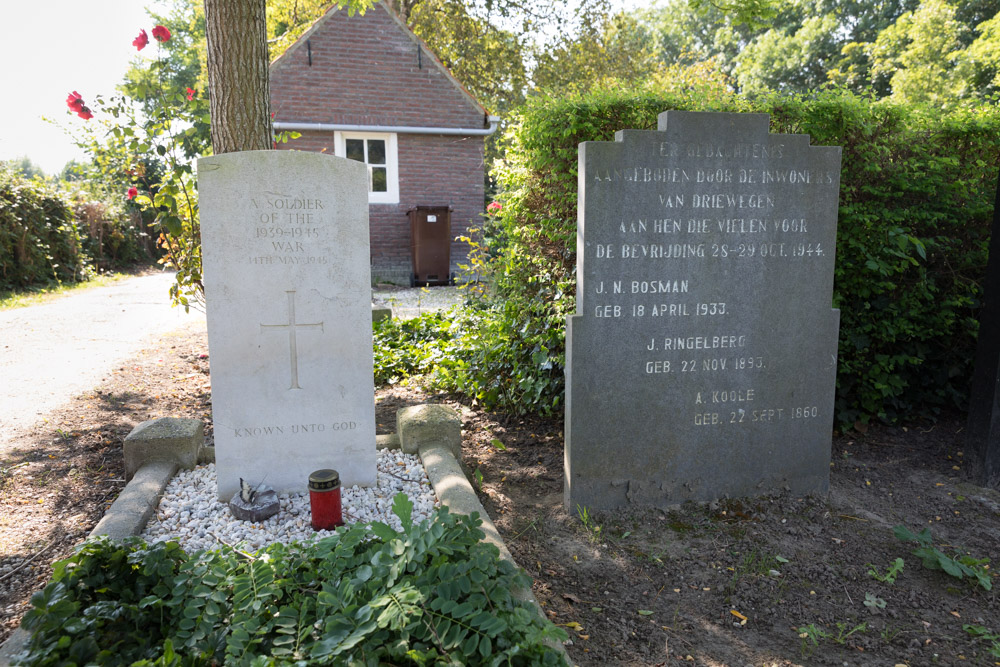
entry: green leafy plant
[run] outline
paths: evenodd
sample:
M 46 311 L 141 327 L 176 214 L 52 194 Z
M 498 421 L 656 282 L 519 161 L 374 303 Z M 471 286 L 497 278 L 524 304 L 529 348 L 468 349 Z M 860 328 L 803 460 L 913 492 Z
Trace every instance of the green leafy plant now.
M 905 564 L 903 559 L 897 557 L 888 567 L 885 574 L 880 574 L 877 567 L 874 564 L 868 563 L 868 574 L 878 581 L 892 585 L 903 570 Z
M 453 316 L 440 312 L 430 312 L 411 319 L 403 320 L 387 318 L 374 323 L 373 334 L 375 381 L 377 385 L 396 384 L 412 376 L 418 376 L 433 372 L 441 364 L 448 363 L 448 345 L 455 335 L 456 325 Z
M 859 632 L 864 634 L 867 630 L 867 623 L 864 622 L 851 627 L 849 623 L 841 622 L 837 622 L 837 634 L 832 636 L 831 638 L 835 643 L 843 645 L 851 635 Z
M 863 604 L 868 607 L 873 611 L 877 609 L 885 609 L 887 605 L 886 600 L 870 592 L 866 592 Z
M 974 624 L 964 624 L 962 629 L 971 636 L 984 641 L 987 645 L 986 651 L 989 656 L 996 658 L 1000 658 L 1000 634 L 992 632 L 991 630 L 983 626 Z
M 602 537 L 602 526 L 594 521 L 593 517 L 586 506 L 582 506 L 578 504 L 577 509 L 578 516 L 592 543 L 597 543 L 601 541 Z
M 810 655 L 819 644 L 820 640 L 826 640 L 829 636 L 827 632 L 814 624 L 798 627 L 798 635 L 801 641 L 800 649 L 803 655 Z
M 801 649 L 804 654 L 810 654 L 819 644 L 820 640 L 828 640 L 841 645 L 846 644 L 848 638 L 858 632 L 863 633 L 867 631 L 867 623 L 861 623 L 852 627 L 848 622 L 837 622 L 837 633 L 830 632 L 813 624 L 797 628 L 798 635 L 801 640 Z
M 900 540 L 906 542 L 915 542 L 920 546 L 911 553 L 920 558 L 925 568 L 932 570 L 942 570 L 951 576 L 961 580 L 969 579 L 988 591 L 992 589 L 992 580 L 987 567 L 990 558 L 977 559 L 967 554 L 956 553 L 952 556 L 945 553 L 933 545 L 931 533 L 929 528 L 925 528 L 918 534 L 913 533 L 904 525 L 896 525 L 893 530 L 895 536 Z
M 412 503 L 401 493 L 392 505 L 403 526 L 401 533 L 382 523 L 348 526 L 325 540 L 287 545 L 277 543 L 254 555 L 235 549 L 186 553 L 175 543 L 146 544 L 134 538 L 118 544 L 105 538 L 86 542 L 73 557 L 55 564 L 52 581 L 34 597 L 22 624 L 32 634 L 25 651 L 15 659 L 20 665 L 92 664 L 226 665 L 329 664 L 460 664 L 563 665 L 565 659 L 549 642 L 565 639 L 565 634 L 511 594 L 531 583 L 524 573 L 499 557 L 496 547 L 483 542 L 478 516 L 451 515 L 445 508 L 418 525 L 412 521 Z

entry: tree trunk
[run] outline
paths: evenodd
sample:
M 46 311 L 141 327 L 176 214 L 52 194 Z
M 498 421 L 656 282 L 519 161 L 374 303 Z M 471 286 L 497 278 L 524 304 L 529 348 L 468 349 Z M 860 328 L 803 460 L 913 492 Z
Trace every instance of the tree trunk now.
M 211 135 L 212 146 L 215 154 L 239 151 L 271 149 L 273 143 L 271 120 L 269 112 L 269 62 L 266 38 L 265 0 L 204 0 L 207 42 L 207 67 L 210 97 Z

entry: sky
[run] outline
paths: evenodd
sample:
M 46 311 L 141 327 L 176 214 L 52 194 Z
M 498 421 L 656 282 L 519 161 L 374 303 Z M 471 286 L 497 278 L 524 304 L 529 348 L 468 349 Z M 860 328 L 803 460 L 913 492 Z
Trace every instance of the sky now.
M 157 6 L 156 0 L 4 0 L 0 15 L 0 161 L 26 156 L 49 175 L 57 175 L 69 160 L 85 158 L 64 130 L 80 127 L 85 121 L 68 112 L 65 100 L 71 91 L 79 92 L 86 103 L 97 96 L 113 94 L 132 60 L 140 56 L 131 42 L 143 28 L 150 32 L 152 25 L 145 10 L 146 6 Z M 629 7 L 644 4 L 641 0 L 620 0 L 614 4 Z M 156 52 L 148 47 L 142 54 Z
M 83 157 L 60 127 L 74 127 L 85 122 L 68 112 L 65 99 L 74 89 L 88 102 L 98 94 L 111 95 L 137 52 L 131 43 L 143 27 L 149 32 L 153 28 L 143 6 L 155 4 L 138 0 L 4 0 L 0 17 L 0 161 L 27 156 L 50 175 L 60 172 L 67 161 Z M 55 120 L 59 126 L 43 121 L 42 116 Z

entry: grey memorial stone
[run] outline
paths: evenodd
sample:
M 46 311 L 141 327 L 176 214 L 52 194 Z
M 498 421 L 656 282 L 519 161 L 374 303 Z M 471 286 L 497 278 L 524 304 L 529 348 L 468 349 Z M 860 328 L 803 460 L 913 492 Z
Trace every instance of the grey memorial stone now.
M 613 142 L 583 142 L 579 152 L 579 215 L 577 245 L 577 311 L 567 326 L 565 492 L 566 507 L 613 508 L 631 503 L 664 506 L 686 501 L 759 494 L 787 487 L 797 494 L 828 490 L 839 318 L 839 311 L 831 309 L 841 148 L 809 146 L 809 136 L 768 134 L 768 115 L 678 112 L 660 114 L 658 131 L 621 130 Z
M 310 472 L 324 468 L 337 468 L 345 485 L 375 485 L 375 433 L 367 185 L 367 171 L 362 163 L 316 153 L 283 151 L 260 151 L 209 156 L 198 161 L 201 230 L 212 381 L 213 417 L 219 499 L 227 502 L 239 488 L 239 479 L 264 480 L 279 492 L 306 490 Z

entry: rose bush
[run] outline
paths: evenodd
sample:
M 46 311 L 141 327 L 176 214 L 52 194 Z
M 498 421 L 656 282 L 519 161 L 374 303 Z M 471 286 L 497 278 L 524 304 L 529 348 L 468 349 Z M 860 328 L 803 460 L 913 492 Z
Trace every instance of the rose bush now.
M 94 167 L 105 182 L 126 184 L 125 197 L 154 220 L 158 235 L 157 245 L 165 252 L 161 261 L 177 271 L 177 280 L 170 290 L 174 303 L 187 307 L 200 301 L 202 293 L 200 239 L 196 185 L 190 160 L 204 153 L 209 124 L 207 105 L 194 88 L 175 86 L 160 50 L 149 68 L 154 75 L 150 84 L 143 84 L 135 95 L 120 94 L 105 98 L 97 96 L 93 108 L 102 114 L 96 126 L 87 126 L 75 142 L 88 153 Z M 73 91 L 66 100 L 69 110 L 88 121 L 96 117 L 79 92 Z M 168 42 L 173 35 L 164 25 L 157 25 L 149 31 L 158 45 Z M 140 52 L 150 43 L 149 33 L 143 28 L 132 43 Z

